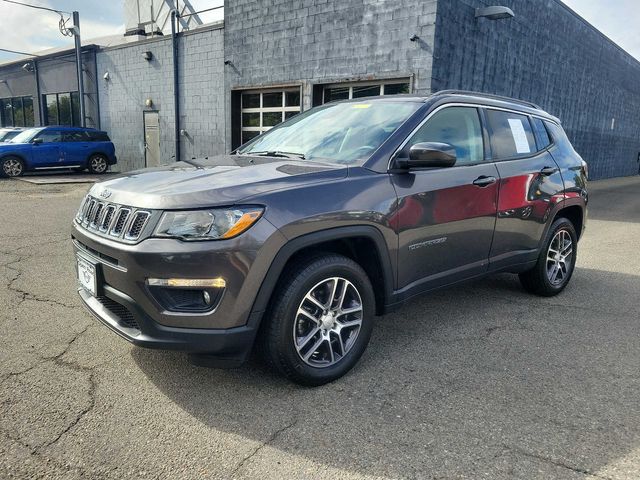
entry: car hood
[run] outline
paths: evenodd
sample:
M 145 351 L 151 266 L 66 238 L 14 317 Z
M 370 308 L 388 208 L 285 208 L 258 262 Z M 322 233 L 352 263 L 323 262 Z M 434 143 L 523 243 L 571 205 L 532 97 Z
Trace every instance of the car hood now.
M 231 205 L 236 204 L 250 197 L 274 190 L 290 188 L 301 185 L 345 177 L 348 170 L 346 166 L 318 162 L 268 157 L 257 157 L 230 155 L 222 155 L 205 159 L 191 160 L 187 162 L 178 162 L 169 166 L 144 169 L 127 173 L 94 185 L 90 191 L 90 195 L 112 202 L 140 208 L 157 209 L 176 209 Z

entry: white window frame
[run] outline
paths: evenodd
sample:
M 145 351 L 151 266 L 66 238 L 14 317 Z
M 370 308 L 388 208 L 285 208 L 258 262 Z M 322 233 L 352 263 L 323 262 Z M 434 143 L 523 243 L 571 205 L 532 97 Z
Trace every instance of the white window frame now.
M 411 77 L 404 78 L 388 79 L 357 82 L 343 82 L 323 85 L 322 92 L 322 104 L 325 104 L 325 93 L 326 89 L 335 88 L 343 88 L 348 87 L 349 91 L 348 99 L 353 99 L 353 91 L 354 87 L 362 87 L 379 85 L 380 87 L 379 95 L 384 95 L 385 85 L 390 84 L 407 83 L 409 86 L 409 93 L 411 93 L 412 87 Z
M 240 114 L 241 132 L 256 132 L 261 134 L 273 128 L 273 126 L 264 126 L 263 121 L 263 114 L 277 112 L 281 113 L 281 122 L 285 120 L 285 114 L 288 112 L 301 112 L 302 97 L 302 89 L 298 86 L 275 88 L 248 90 L 241 91 L 241 103 Z M 263 107 L 263 95 L 270 93 L 282 93 L 282 105 L 277 107 Z M 253 108 L 244 108 L 242 103 L 245 94 L 259 94 L 260 102 L 260 106 Z M 244 126 L 243 121 L 243 113 L 259 113 L 259 126 Z M 286 106 L 286 92 L 297 92 L 300 96 L 300 101 L 298 106 Z M 245 143 L 244 137 L 241 133 L 241 143 Z

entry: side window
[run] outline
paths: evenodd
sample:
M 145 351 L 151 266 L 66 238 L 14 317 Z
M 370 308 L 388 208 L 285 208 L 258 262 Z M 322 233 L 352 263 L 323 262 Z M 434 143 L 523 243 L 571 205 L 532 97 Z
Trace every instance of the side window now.
M 63 141 L 66 142 L 83 142 L 88 141 L 88 139 L 85 133 L 81 131 L 72 131 L 68 132 L 63 133 Z
M 532 120 L 532 124 L 538 146 L 538 150 L 542 150 L 549 146 L 551 142 L 549 135 L 543 121 L 541 119 L 533 117 Z
M 527 116 L 509 112 L 487 109 L 486 112 L 491 134 L 490 134 L 493 157 L 496 160 L 511 158 L 531 154 L 537 150 L 531 125 Z
M 482 162 L 484 157 L 483 140 L 482 131 L 477 109 L 470 107 L 448 107 L 434 114 L 412 137 L 405 148 L 409 148 L 416 143 L 427 142 L 437 142 L 449 144 L 455 148 L 457 157 L 456 165 Z
M 61 141 L 61 132 L 56 130 L 44 130 L 38 134 L 36 138 L 42 139 L 43 144 L 44 143 L 59 142 Z

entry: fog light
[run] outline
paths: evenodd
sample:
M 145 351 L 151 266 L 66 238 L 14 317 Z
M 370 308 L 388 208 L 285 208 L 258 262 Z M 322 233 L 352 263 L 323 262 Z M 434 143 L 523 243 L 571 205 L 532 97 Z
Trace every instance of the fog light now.
M 206 305 L 211 305 L 211 297 L 208 291 L 205 290 L 203 293 L 203 299 Z
M 147 280 L 149 285 L 152 286 L 175 287 L 200 288 L 226 288 L 226 282 L 223 278 L 217 277 L 218 278 L 204 279 L 183 279 L 179 278 L 159 279 L 150 278 Z

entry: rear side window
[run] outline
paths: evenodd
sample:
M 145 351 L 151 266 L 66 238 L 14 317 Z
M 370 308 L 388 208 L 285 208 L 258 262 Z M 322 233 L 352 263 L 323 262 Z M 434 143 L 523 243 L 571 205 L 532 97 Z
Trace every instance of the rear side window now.
M 70 131 L 68 132 L 64 132 L 63 135 L 63 141 L 66 142 L 86 142 L 87 140 L 87 135 L 82 131 Z
M 476 108 L 468 107 L 449 107 L 441 110 L 433 115 L 414 135 L 409 141 L 406 147 L 407 149 L 417 143 L 426 142 L 436 142 L 449 144 L 455 148 L 457 157 L 456 165 L 482 162 L 484 158 L 483 139 L 481 126 Z
M 549 146 L 551 142 L 548 132 L 542 120 L 538 118 L 532 117 L 532 124 L 534 132 L 538 146 L 538 150 L 542 150 Z
M 537 150 L 531 125 L 527 116 L 508 112 L 488 109 L 486 112 L 489 125 L 491 132 L 491 142 L 493 158 L 497 160 L 523 156 L 533 153 Z
M 98 131 L 90 131 L 92 132 L 87 132 L 90 140 L 93 141 L 104 141 L 109 142 L 110 140 L 106 132 Z

